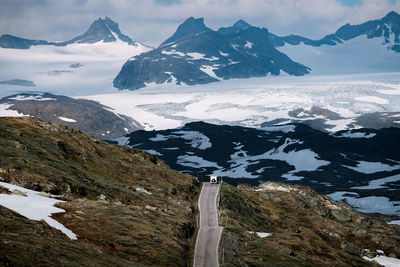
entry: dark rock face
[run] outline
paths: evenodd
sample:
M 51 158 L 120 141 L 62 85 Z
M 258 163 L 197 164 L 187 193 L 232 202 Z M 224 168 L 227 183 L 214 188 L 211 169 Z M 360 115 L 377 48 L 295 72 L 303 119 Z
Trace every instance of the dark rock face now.
M 76 43 L 95 43 L 100 41 L 107 42 L 115 42 L 116 40 L 115 35 L 119 39 L 129 44 L 130 45 L 134 45 L 135 43 L 132 39 L 125 35 L 121 33 L 118 24 L 106 16 L 105 18 L 100 18 L 93 22 L 87 31 L 83 34 L 68 41 L 62 42 L 51 42 L 43 40 L 32 40 L 18 37 L 6 34 L 0 37 L 0 47 L 4 48 L 23 49 L 29 49 L 31 46 L 44 45 L 65 46 L 69 44 Z
M 373 20 L 357 25 L 353 25 L 347 24 L 341 27 L 333 34 L 328 35 L 319 40 L 313 40 L 296 35 L 291 35 L 282 37 L 272 34 L 270 36 L 271 41 L 275 47 L 285 46 L 285 44 L 298 45 L 301 43 L 312 46 L 331 45 L 336 45 L 360 36 L 365 35 L 370 39 L 380 37 L 384 37 L 384 43 L 388 43 L 392 45 L 390 47 L 393 51 L 400 52 L 399 45 L 400 41 L 399 37 L 400 33 L 400 15 L 392 10 L 386 16 L 379 20 Z M 394 43 L 390 43 L 390 34 L 394 34 Z
M 51 44 L 47 41 L 43 40 L 31 40 L 14 36 L 12 35 L 5 34 L 0 37 L 0 47 L 5 48 L 24 49 L 28 49 L 32 46 L 37 45 L 46 45 Z
M 143 128 L 140 124 L 131 118 L 126 116 L 113 113 L 109 108 L 93 101 L 80 99 L 75 99 L 64 96 L 56 95 L 46 93 L 41 95 L 27 94 L 22 94 L 6 97 L 0 100 L 1 104 L 5 103 L 12 104 L 9 109 L 18 111 L 20 113 L 38 118 L 47 121 L 62 124 L 77 130 L 79 130 L 100 139 L 112 139 Z
M 151 151 L 175 169 L 198 176 L 204 176 L 213 174 L 223 176 L 225 181 L 233 184 L 246 183 L 256 185 L 262 181 L 269 180 L 308 185 L 317 191 L 326 194 L 338 191 L 345 191 L 361 197 L 370 196 L 384 196 L 392 200 L 400 201 L 399 195 L 400 185 L 399 181 L 375 187 L 365 187 L 373 180 L 400 175 L 400 153 L 396 146 L 400 139 L 400 128 L 388 128 L 376 130 L 368 129 L 362 129 L 338 132 L 334 134 L 322 132 L 302 124 L 296 124 L 258 129 L 233 126 L 222 126 L 198 122 L 192 122 L 179 129 L 156 131 L 136 131 L 126 136 L 130 138 L 127 145 Z M 382 166 L 370 171 L 363 171 L 358 165 L 369 164 Z M 307 164 L 315 161 L 317 167 L 303 168 L 299 161 Z
M 160 47 L 165 45 L 176 41 L 186 36 L 200 33 L 205 32 L 212 31 L 211 29 L 206 26 L 205 26 L 203 18 L 198 18 L 190 17 L 180 25 L 175 33 L 161 44 Z
M 161 44 L 159 48 L 135 57 L 125 63 L 120 72 L 114 80 L 114 87 L 121 89 L 137 89 L 153 82 L 158 84 L 173 81 L 179 84 L 184 83 L 189 85 L 209 83 L 224 79 L 259 77 L 269 75 L 279 75 L 282 70 L 291 75 L 301 76 L 309 73 L 309 68 L 293 61 L 284 54 L 275 49 L 270 42 L 268 30 L 254 27 L 243 21 L 236 22 L 232 27 L 222 28 L 217 31 L 213 31 L 205 26 L 202 19 L 189 18 L 179 27 L 174 35 Z

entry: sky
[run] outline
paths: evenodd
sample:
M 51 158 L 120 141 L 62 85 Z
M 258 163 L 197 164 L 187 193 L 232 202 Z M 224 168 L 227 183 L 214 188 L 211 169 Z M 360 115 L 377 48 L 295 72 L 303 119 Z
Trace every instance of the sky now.
M 108 0 L 0 0 L 0 34 L 10 34 L 31 39 L 42 39 L 50 41 L 65 41 L 85 32 L 93 21 L 100 17 L 108 16 L 119 24 L 121 31 L 135 40 L 148 45 L 156 46 L 173 34 L 179 24 L 191 16 L 204 18 L 207 26 L 213 29 L 231 25 L 238 20 L 242 19 L 255 26 L 264 27 L 273 33 L 281 36 L 291 34 L 296 34 L 311 38 L 317 39 L 334 32 L 341 26 L 347 23 L 358 24 L 373 19 L 379 19 L 392 10 L 400 13 L 400 0 Z

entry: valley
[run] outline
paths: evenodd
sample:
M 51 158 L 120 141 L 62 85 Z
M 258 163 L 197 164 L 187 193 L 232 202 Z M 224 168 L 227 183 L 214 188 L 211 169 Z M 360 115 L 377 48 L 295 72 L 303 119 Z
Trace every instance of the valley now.
M 0 39 L 0 266 L 32 265 L 138 266 L 197 266 L 196 261 L 228 266 L 400 266 L 400 14 L 389 10 L 385 15 L 353 24 L 332 25 L 322 38 L 310 38 L 296 34 L 282 35 L 259 23 L 251 24 L 240 18 L 216 23 L 215 18 L 187 16 L 172 27 L 169 35 L 156 45 L 146 45 L 122 33 L 118 23 L 106 16 L 94 19 L 85 32 L 74 37 L 60 34 L 64 41 L 19 37 L 6 32 Z M 217 176 L 222 182 L 209 190 L 218 201 L 202 200 L 201 189 L 208 186 L 209 176 Z M 144 32 L 150 20 L 142 18 Z M 166 5 L 182 5 L 180 0 Z

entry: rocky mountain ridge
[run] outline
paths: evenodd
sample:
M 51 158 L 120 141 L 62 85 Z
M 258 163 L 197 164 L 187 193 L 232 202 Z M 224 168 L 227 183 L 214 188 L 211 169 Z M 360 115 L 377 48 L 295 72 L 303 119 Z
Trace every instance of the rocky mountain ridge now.
M 123 34 L 120 30 L 118 24 L 108 17 L 99 18 L 92 23 L 87 31 L 83 34 L 67 41 L 61 42 L 55 42 L 43 40 L 34 40 L 22 38 L 7 34 L 0 36 L 0 47 L 4 48 L 21 49 L 28 49 L 32 46 L 45 45 L 60 46 L 64 46 L 72 44 L 91 44 L 99 42 L 103 42 L 107 43 L 119 41 L 124 42 L 128 44 L 134 46 L 138 44 L 131 39 L 131 38 Z
M 298 45 L 302 43 L 306 45 L 318 47 L 324 45 L 328 45 L 332 46 L 339 45 L 347 41 L 363 35 L 367 36 L 368 39 L 383 37 L 384 39 L 383 44 L 387 44 L 391 50 L 400 53 L 400 41 L 399 37 L 400 33 L 400 16 L 396 11 L 392 11 L 382 18 L 377 20 L 373 20 L 357 25 L 347 24 L 341 27 L 334 33 L 326 36 L 319 40 L 313 40 L 297 35 L 292 35 L 281 37 L 270 33 L 271 40 L 275 47 L 280 47 L 286 45 Z
M 202 84 L 235 78 L 241 78 L 260 77 L 268 75 L 278 75 L 282 72 L 297 76 L 301 76 L 309 73 L 310 69 L 303 65 L 293 61 L 288 57 L 274 48 L 269 39 L 269 33 L 267 29 L 250 26 L 244 27 L 244 22 L 238 22 L 233 26 L 222 30 L 214 31 L 204 25 L 204 19 L 190 17 L 180 25 L 175 33 L 154 50 L 133 57 L 125 63 L 121 70 L 114 80 L 114 87 L 121 89 L 129 89 L 134 90 L 144 87 L 149 84 L 185 84 L 189 85 Z

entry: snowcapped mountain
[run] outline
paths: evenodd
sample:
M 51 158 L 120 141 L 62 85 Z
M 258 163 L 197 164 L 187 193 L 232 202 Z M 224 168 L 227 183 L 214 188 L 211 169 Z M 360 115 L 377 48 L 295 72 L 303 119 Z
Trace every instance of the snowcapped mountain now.
M 353 205 L 351 201 L 360 203 L 374 197 L 380 202 L 380 208 L 369 204 L 370 212 L 377 212 L 400 215 L 400 211 L 396 205 L 400 203 L 399 185 L 400 179 L 400 152 L 394 145 L 400 140 L 400 128 L 387 128 L 378 130 L 362 129 L 332 133 L 321 132 L 303 124 L 291 124 L 275 126 L 268 126 L 256 129 L 237 126 L 217 125 L 200 122 L 193 122 L 179 128 L 159 131 L 136 131 L 117 140 L 119 144 L 146 150 L 163 160 L 173 168 L 196 176 L 207 175 L 214 175 L 223 176 L 227 182 L 235 184 L 241 183 L 258 184 L 263 181 L 268 180 L 308 185 L 320 193 L 329 194 L 341 192 L 331 196 L 339 198 L 347 193 L 348 201 Z
M 328 35 L 319 40 L 313 40 L 297 35 L 292 35 L 281 37 L 270 33 L 272 43 L 277 47 L 283 46 L 286 44 L 295 45 L 303 44 L 318 47 L 324 45 L 329 45 L 333 46 L 338 45 L 355 38 L 365 35 L 368 39 L 379 38 L 383 37 L 384 41 L 383 44 L 386 44 L 392 51 L 400 52 L 400 42 L 399 38 L 400 32 L 400 15 L 394 11 L 390 11 L 386 16 L 379 20 L 372 20 L 359 25 L 353 25 L 347 24 L 341 27 L 333 34 Z
M 85 33 L 70 40 L 63 42 L 54 42 L 42 40 L 33 40 L 22 38 L 7 34 L 0 37 L 0 47 L 5 48 L 24 49 L 28 49 L 32 46 L 43 45 L 66 46 L 67 45 L 76 43 L 83 44 L 90 44 L 100 42 L 102 41 L 106 43 L 120 41 L 124 42 L 130 45 L 137 45 L 132 39 L 125 35 L 121 33 L 118 24 L 108 17 L 103 18 L 99 18 L 91 24 L 89 28 Z
M 46 92 L 71 96 L 115 92 L 112 81 L 125 61 L 134 55 L 149 51 L 150 47 L 134 41 L 127 36 L 122 34 L 117 23 L 106 17 L 97 19 L 84 34 L 65 42 L 53 42 L 29 40 L 4 34 L 0 39 L 0 65 L 5 66 L 0 73 L 0 97 L 21 93 L 34 93 Z M 28 90 L 26 85 L 31 85 Z
M 252 26 L 241 19 L 230 27 L 223 27 L 215 31 L 205 26 L 202 18 L 196 19 L 191 17 L 181 24 L 173 35 L 161 44 L 159 48 L 142 55 L 134 57 L 127 61 L 114 81 L 114 87 L 121 89 L 137 89 L 152 84 L 168 83 L 182 85 L 202 84 L 235 78 L 261 77 L 269 74 L 278 75 L 285 72 L 291 75 L 301 76 L 309 73 L 316 74 L 337 74 L 387 72 L 400 71 L 400 15 L 393 11 L 381 19 L 369 21 L 359 25 L 353 25 L 347 24 L 338 29 L 334 34 L 330 34 L 319 40 L 313 40 L 297 35 L 292 35 L 281 37 L 271 33 L 267 29 Z
M 279 75 L 282 71 L 292 75 L 301 76 L 309 73 L 309 68 L 293 61 L 288 57 L 274 48 L 269 39 L 269 31 L 264 28 L 254 27 L 240 20 L 231 27 L 214 31 L 204 25 L 204 19 L 190 17 L 178 27 L 177 31 L 157 48 L 149 52 L 133 57 L 125 63 L 120 72 L 114 80 L 114 87 L 121 89 L 138 89 L 152 83 L 159 84 L 166 83 L 194 85 L 214 82 L 224 79 L 258 77 L 269 75 Z
M 393 11 L 381 19 L 377 20 L 373 20 L 357 25 L 353 25 L 347 24 L 339 28 L 334 34 L 330 34 L 319 40 L 313 40 L 297 35 L 292 35 L 281 37 L 270 33 L 270 39 L 274 46 L 280 51 L 286 54 L 295 60 L 304 64 L 311 68 L 313 74 L 333 74 L 356 73 L 387 72 L 400 71 L 400 15 Z

